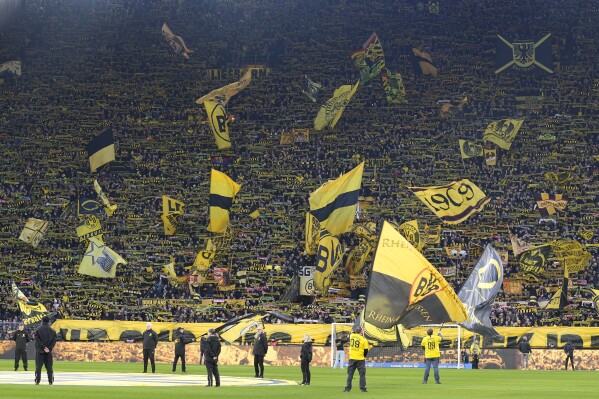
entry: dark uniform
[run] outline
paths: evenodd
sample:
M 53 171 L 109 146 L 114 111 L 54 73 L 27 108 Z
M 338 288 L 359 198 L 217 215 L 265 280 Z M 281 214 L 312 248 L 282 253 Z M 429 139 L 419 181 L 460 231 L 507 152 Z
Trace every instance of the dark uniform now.
M 42 320 L 42 324 L 35 332 L 36 359 L 35 382 L 36 385 L 40 383 L 41 379 L 41 370 L 43 365 L 47 372 L 49 385 L 52 385 L 54 381 L 53 368 L 53 360 L 52 351 L 56 343 L 57 336 L 55 331 L 49 326 L 49 318 L 45 316 Z
M 15 360 L 14 371 L 18 371 L 19 363 L 20 359 L 22 359 L 24 370 L 27 371 L 28 367 L 28 360 L 27 355 L 26 344 L 31 341 L 30 334 L 25 330 L 17 330 L 13 333 L 12 340 L 16 342 L 15 355 Z
M 219 339 L 217 335 L 213 333 L 208 338 L 206 341 L 205 358 L 205 364 L 207 369 L 208 381 L 208 386 L 220 387 L 220 377 L 218 367 L 218 358 L 220 354 L 221 350 L 221 344 Z
M 571 366 L 573 371 L 574 369 L 574 365 L 573 356 L 575 347 L 573 343 L 571 341 L 567 341 L 569 342 L 564 346 L 564 352 L 566 353 L 565 370 L 569 369 L 568 368 L 568 362 L 570 361 Z
M 256 334 L 253 351 L 254 358 L 255 378 L 263 378 L 264 368 L 264 358 L 268 350 L 268 344 L 266 334 L 261 330 L 258 331 L 260 332 Z
M 186 361 L 185 357 L 186 353 L 186 345 L 192 341 L 186 339 L 185 335 L 182 328 L 175 332 L 174 338 L 175 340 L 175 355 L 173 363 L 172 371 L 175 372 L 176 368 L 179 358 L 181 359 L 181 364 L 182 372 L 186 372 L 186 365 L 185 361 Z
M 152 373 L 155 373 L 155 360 L 154 355 L 155 351 L 158 341 L 158 337 L 155 331 L 150 329 L 143 332 L 143 351 L 144 373 L 147 373 L 148 360 L 150 360 L 152 371 Z
M 200 339 L 200 353 L 199 364 L 201 365 L 203 361 L 205 362 L 204 356 L 205 358 L 206 345 L 207 337 L 203 336 Z
M 312 359 L 312 342 L 308 341 L 303 343 L 301 348 L 300 357 L 301 370 L 303 375 L 302 385 L 310 385 L 311 374 L 309 369 L 310 363 Z

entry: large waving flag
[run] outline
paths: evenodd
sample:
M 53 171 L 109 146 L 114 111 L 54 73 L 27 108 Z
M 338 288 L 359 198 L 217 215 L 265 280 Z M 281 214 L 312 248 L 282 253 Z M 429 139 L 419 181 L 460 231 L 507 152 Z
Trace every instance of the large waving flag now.
M 431 75 L 437 77 L 438 72 L 437 67 L 433 64 L 431 56 L 427 53 L 421 51 L 415 48 L 412 48 L 415 66 L 415 72 L 420 75 Z
M 534 198 L 538 209 L 542 217 L 546 218 L 557 213 L 557 211 L 564 212 L 568 204 L 569 200 L 565 195 L 559 194 L 549 194 L 545 192 L 540 193 L 534 193 Z
M 185 204 L 182 202 L 166 196 L 162 196 L 163 202 L 163 207 L 162 205 L 163 212 L 161 217 L 164 223 L 164 235 L 175 235 L 178 224 L 178 218 L 184 214 L 184 208 Z
M 39 243 L 43 238 L 49 226 L 50 222 L 34 218 L 29 218 L 24 227 L 18 239 L 30 244 L 35 248 L 37 247 Z
M 214 233 L 224 233 L 229 223 L 229 212 L 235 196 L 242 187 L 225 174 L 212 168 L 211 177 L 210 196 L 209 200 L 210 210 L 210 222 L 207 230 Z
M 112 129 L 108 128 L 102 134 L 94 138 L 87 144 L 86 149 L 88 153 L 91 172 L 95 172 L 98 168 L 107 163 L 115 160 L 115 150 L 114 139 Z
M 117 208 L 118 206 L 115 204 L 111 205 L 109 200 L 107 196 L 106 196 L 98 182 L 94 178 L 94 188 L 101 200 L 104 205 L 104 209 L 105 211 L 107 216 L 111 216 Z
M 493 303 L 497 294 L 503 283 L 503 267 L 500 256 L 489 243 L 466 281 L 460 290 L 458 296 L 467 310 L 470 321 L 460 323 L 463 327 L 473 332 L 497 341 L 503 340 L 502 336 L 493 328 L 490 318 Z
M 19 61 L 9 61 L 2 64 L 0 64 L 0 76 L 2 76 L 5 72 L 9 72 L 15 75 L 20 76 L 21 76 L 21 62 Z
M 231 142 L 229 134 L 228 117 L 224 106 L 220 103 L 213 101 L 206 101 L 204 104 L 208 117 L 209 124 L 215 138 L 218 149 L 223 150 L 231 147 Z
M 509 119 L 495 121 L 490 123 L 485 130 L 483 137 L 484 140 L 492 142 L 504 149 L 509 150 L 514 139 L 523 124 L 523 120 Z
M 378 76 L 382 72 L 385 67 L 385 62 L 384 55 L 381 43 L 376 33 L 374 31 L 367 41 L 363 44 L 361 48 L 353 52 L 350 57 L 353 59 L 355 64 L 358 68 L 361 76 L 360 80 L 362 84 L 366 84 L 371 79 Z
M 448 224 L 457 224 L 465 220 L 472 214 L 483 209 L 483 208 L 490 200 L 483 191 L 467 179 L 463 179 L 444 186 L 422 187 L 407 187 L 420 199 L 442 220 Z
M 203 272 L 209 269 L 213 262 L 214 258 L 216 254 L 216 247 L 213 243 L 211 239 L 207 239 L 206 247 L 204 250 L 200 250 L 197 255 L 193 265 L 192 269 Z
M 407 99 L 406 90 L 403 83 L 403 78 L 399 72 L 395 73 L 392 72 L 386 68 L 385 68 L 381 75 L 383 86 L 384 91 L 387 99 L 390 103 L 394 103 L 398 104 L 403 103 L 407 103 Z
M 331 235 L 325 230 L 321 235 L 317 252 L 316 263 L 314 278 L 314 282 L 315 288 L 319 290 L 322 295 L 326 295 L 331 284 L 330 277 L 335 268 L 341 263 L 343 256 L 343 249 L 337 237 Z
M 184 58 L 189 59 L 189 56 L 193 51 L 186 46 L 185 42 L 182 37 L 174 34 L 165 22 L 162 27 L 162 34 L 169 44 L 175 53 L 182 54 Z
M 323 185 L 313 192 L 309 196 L 310 212 L 320 223 L 320 228 L 328 230 L 334 237 L 347 231 L 353 223 L 357 208 L 359 193 L 361 186 L 364 163 L 362 162 L 354 169 L 338 178 Z
M 42 321 L 42 318 L 49 314 L 46 308 L 41 302 L 30 301 L 16 285 L 13 280 L 11 283 L 12 294 L 16 299 L 18 303 L 21 314 L 21 319 L 26 326 L 31 326 Z
M 398 232 L 393 228 L 391 224 L 385 221 L 380 234 L 369 285 L 368 294 L 364 315 L 364 321 L 380 328 L 390 328 L 400 323 L 408 328 L 424 324 L 452 322 L 462 322 L 468 319 L 467 313 L 458 297 L 442 275 Z
M 252 70 L 248 69 L 244 74 L 238 81 L 225 86 L 215 90 L 207 94 L 196 100 L 196 104 L 203 104 L 207 101 L 218 102 L 225 106 L 228 102 L 230 98 L 238 93 L 249 85 L 251 81 L 252 75 Z
M 322 105 L 314 122 L 314 126 L 316 130 L 321 130 L 327 126 L 334 129 L 334 127 L 342 115 L 345 108 L 355 93 L 361 81 L 358 81 L 354 86 L 350 85 L 344 85 L 336 89 L 332 98 Z
M 127 263 L 123 258 L 103 243 L 102 238 L 94 237 L 89 238 L 89 239 L 89 244 L 78 269 L 78 273 L 101 278 L 114 278 L 116 275 L 116 268 L 118 264 L 122 264 L 126 265 Z

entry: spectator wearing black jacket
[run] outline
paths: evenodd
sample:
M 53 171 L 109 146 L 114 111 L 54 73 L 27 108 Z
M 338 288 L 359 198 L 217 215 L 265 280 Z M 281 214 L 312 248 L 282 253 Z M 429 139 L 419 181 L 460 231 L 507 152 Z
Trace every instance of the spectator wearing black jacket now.
M 200 339 L 200 353 L 199 364 L 201 365 L 203 361 L 205 364 L 205 358 L 206 344 L 207 338 L 206 336 L 202 336 Z
M 523 336 L 518 346 L 518 348 L 522 355 L 522 361 L 521 365 L 522 369 L 527 369 L 528 367 L 528 362 L 530 354 L 532 350 L 530 345 L 526 336 Z
M 264 358 L 268 350 L 268 343 L 266 335 L 264 332 L 264 328 L 261 324 L 257 327 L 257 331 L 254 338 L 254 343 L 253 352 L 254 358 L 255 378 L 263 378 L 264 368 Z
M 15 353 L 15 364 L 14 371 L 18 371 L 19 363 L 20 359 L 22 359 L 24 369 L 26 372 L 28 368 L 28 364 L 26 344 L 31 341 L 31 337 L 29 333 L 24 329 L 24 323 L 20 322 L 18 326 L 18 330 L 13 333 L 12 340 L 16 342 Z
M 214 329 L 209 329 L 209 336 L 206 341 L 205 360 L 206 367 L 207 369 L 208 387 L 212 386 L 219 387 L 220 385 L 220 377 L 218 367 L 218 358 L 220 354 L 221 350 L 221 344 L 219 338 Z
M 49 326 L 49 317 L 45 315 L 42 319 L 42 325 L 35 331 L 36 357 L 35 384 L 39 385 L 41 378 L 41 370 L 43 365 L 47 372 L 49 385 L 52 385 L 54 381 L 53 364 L 53 360 L 52 351 L 56 343 L 57 336 L 55 331 Z
M 185 336 L 183 327 L 179 327 L 174 334 L 175 348 L 175 355 L 173 363 L 172 371 L 175 372 L 179 358 L 181 359 L 181 368 L 183 373 L 187 372 L 186 371 L 186 358 L 185 360 L 186 352 L 186 345 L 192 341 L 186 338 Z
M 566 354 L 565 366 L 565 370 L 569 369 L 568 368 L 568 362 L 569 360 L 573 370 L 574 370 L 573 353 L 574 355 L 575 346 L 570 339 L 564 347 L 564 351 Z
M 158 337 L 156 333 L 152 328 L 152 323 L 148 322 L 146 325 L 146 330 L 143 334 L 143 355 L 144 369 L 143 373 L 147 373 L 148 360 L 151 362 L 152 373 L 155 373 L 155 356 L 154 358 L 155 351 L 158 341 Z
M 310 381 L 311 375 L 309 366 L 312 359 L 312 341 L 309 335 L 305 333 L 303 343 L 301 348 L 300 357 L 301 370 L 303 375 L 303 379 L 301 385 L 310 385 Z

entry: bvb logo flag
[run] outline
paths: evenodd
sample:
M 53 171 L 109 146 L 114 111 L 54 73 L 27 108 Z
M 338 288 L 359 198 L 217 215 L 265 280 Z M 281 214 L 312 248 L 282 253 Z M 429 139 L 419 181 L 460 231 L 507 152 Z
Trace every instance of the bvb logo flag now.
M 335 90 L 333 97 L 324 104 L 321 107 L 314 122 L 314 128 L 319 131 L 328 126 L 332 129 L 336 124 L 340 118 L 345 108 L 355 93 L 361 81 L 358 81 L 354 86 L 350 85 L 344 85 Z
M 406 222 L 400 225 L 397 230 L 409 241 L 411 245 L 413 245 L 418 251 L 422 251 L 425 243 L 423 241 L 419 231 L 418 220 L 411 220 L 413 221 Z
M 76 228 L 76 231 L 80 242 L 88 240 L 92 237 L 100 236 L 98 239 L 102 241 L 102 234 L 103 234 L 100 222 L 98 218 L 94 215 L 90 215 L 87 219 Z
M 176 200 L 166 196 L 162 196 L 163 203 L 162 207 L 163 211 L 161 218 L 164 223 L 164 235 L 174 235 L 176 231 L 178 224 L 178 218 L 184 214 L 184 208 L 185 204 L 181 201 Z
M 461 302 L 451 287 L 440 273 L 396 230 L 392 226 L 389 222 L 385 221 L 378 241 L 370 279 L 364 320 L 380 328 L 389 328 L 400 323 L 408 328 L 424 324 L 451 322 L 462 322 L 467 320 L 467 314 Z
M 537 42 L 531 41 L 519 41 L 512 43 L 500 35 L 497 35 L 498 39 L 496 47 L 496 66 L 495 75 L 503 72 L 514 73 L 536 73 L 540 72 L 553 73 L 552 47 L 551 34 L 547 34 Z
M 470 320 L 461 324 L 466 329 L 497 341 L 502 340 L 502 336 L 493 328 L 490 318 L 493 303 L 497 294 L 503 283 L 503 266 L 499 255 L 489 243 L 468 278 L 460 290 L 458 296 L 466 309 Z
M 360 80 L 363 85 L 367 83 L 371 79 L 379 75 L 385 67 L 385 61 L 382 46 L 378 37 L 374 31 L 369 39 L 363 44 L 361 48 L 353 52 L 350 56 L 354 61 L 360 72 L 361 77 Z
M 475 212 L 481 211 L 490 200 L 475 184 L 466 179 L 463 179 L 444 186 L 424 187 L 407 187 L 430 209 L 444 222 L 448 224 L 457 224 L 465 220 Z
M 338 239 L 324 230 L 321 235 L 316 256 L 316 264 L 314 276 L 314 285 L 316 289 L 320 291 L 322 295 L 326 295 L 331 284 L 331 275 L 335 268 L 341 263 L 343 256 L 343 248 Z
M 514 139 L 523 124 L 523 120 L 509 119 L 494 121 L 488 125 L 484 132 L 483 139 L 494 143 L 505 150 L 509 150 Z
M 215 138 L 218 149 L 221 150 L 227 149 L 231 147 L 231 141 L 229 135 L 228 117 L 225 109 L 223 105 L 217 102 L 211 101 L 206 101 L 204 104 L 208 117 L 209 124 Z
M 208 231 L 215 233 L 225 233 L 229 224 L 229 212 L 235 196 L 242 186 L 235 182 L 225 174 L 212 168 L 211 175 L 211 179 L 209 203 L 210 209 L 210 219 Z
M 462 159 L 466 159 L 474 157 L 483 156 L 483 147 L 473 142 L 468 140 L 464 140 L 460 139 L 459 142 L 460 150 Z
M 18 239 L 30 244 L 35 248 L 37 247 L 39 243 L 43 238 L 49 226 L 50 222 L 34 218 L 29 218 L 24 227 Z

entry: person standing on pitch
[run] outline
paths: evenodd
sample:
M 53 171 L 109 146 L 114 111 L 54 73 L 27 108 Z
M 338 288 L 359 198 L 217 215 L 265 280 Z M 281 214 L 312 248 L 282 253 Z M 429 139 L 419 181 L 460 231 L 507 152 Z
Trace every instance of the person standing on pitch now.
M 366 376 L 365 357 L 368 353 L 369 347 L 368 341 L 363 337 L 364 333 L 363 329 L 359 327 L 355 327 L 349 338 L 349 357 L 346 386 L 343 392 L 351 392 L 353 376 L 356 369 L 358 369 L 360 381 L 360 388 L 362 392 L 367 392 L 366 385 Z
M 207 369 L 208 387 L 212 386 L 219 387 L 220 385 L 220 377 L 218 367 L 218 358 L 220 354 L 221 350 L 221 344 L 219 338 L 214 329 L 208 329 L 209 336 L 206 341 L 205 358 L 205 364 Z
M 574 353 L 575 347 L 571 340 L 570 339 L 564 347 L 564 352 L 566 353 L 565 370 L 569 369 L 568 368 L 568 362 L 569 360 L 573 371 L 574 369 L 573 355 Z
M 310 385 L 310 379 L 311 375 L 309 366 L 312 359 L 312 353 L 313 355 L 312 346 L 312 341 L 309 335 L 305 334 L 300 354 L 300 358 L 301 370 L 303 375 L 303 379 L 301 385 Z
M 254 343 L 253 352 L 254 358 L 255 378 L 263 378 L 264 368 L 264 358 L 268 350 L 268 343 L 266 335 L 264 332 L 264 328 L 262 324 L 257 327 L 257 331 L 254 338 Z
M 479 362 L 480 348 L 478 341 L 475 337 L 470 348 L 470 351 L 472 355 L 472 369 L 478 369 Z
M 41 378 L 41 371 L 43 365 L 47 372 L 49 385 L 53 385 L 54 380 L 52 351 L 56 343 L 57 336 L 55 331 L 49 326 L 49 317 L 45 315 L 42 319 L 42 325 L 36 330 L 35 335 L 36 357 L 35 384 L 39 385 Z
M 526 336 L 523 336 L 518 346 L 518 348 L 522 355 L 521 364 L 521 368 L 524 369 L 528 369 L 528 363 L 530 354 L 532 351 L 531 347 Z
M 24 328 L 24 323 L 20 322 L 17 330 L 13 333 L 12 340 L 16 342 L 15 353 L 15 362 L 14 371 L 18 371 L 19 363 L 20 359 L 22 359 L 24 370 L 27 371 L 28 367 L 28 362 L 26 344 L 31 341 L 31 337 L 28 332 Z
M 156 347 L 158 342 L 158 337 L 156 333 L 152 328 L 152 323 L 148 322 L 146 325 L 146 330 L 142 333 L 143 341 L 143 357 L 144 369 L 143 373 L 147 373 L 148 360 L 151 362 L 152 373 L 155 373 L 155 358 L 154 356 Z
M 200 341 L 200 351 L 199 364 L 202 365 L 203 361 L 205 365 L 205 357 L 206 343 L 207 337 L 205 336 L 201 336 Z
M 183 327 L 179 327 L 174 334 L 175 348 L 175 355 L 173 363 L 172 371 L 175 372 L 176 368 L 179 358 L 181 359 L 181 364 L 182 372 L 186 374 L 186 365 L 185 361 L 186 351 L 186 345 L 191 342 L 185 336 Z
M 440 328 L 437 336 L 433 336 L 433 329 L 430 327 L 427 331 L 427 337 L 423 338 L 421 345 L 424 347 L 424 354 L 426 366 L 423 380 L 422 384 L 427 384 L 431 365 L 433 367 L 435 382 L 441 385 L 438 368 L 440 356 L 440 344 L 442 340 L 441 330 Z
M 338 338 L 335 343 L 336 347 L 335 362 L 334 360 L 333 368 L 338 368 L 336 367 L 343 368 L 344 366 L 345 351 L 344 347 L 345 345 L 348 341 L 346 333 L 343 333 L 343 335 L 340 334 Z

